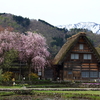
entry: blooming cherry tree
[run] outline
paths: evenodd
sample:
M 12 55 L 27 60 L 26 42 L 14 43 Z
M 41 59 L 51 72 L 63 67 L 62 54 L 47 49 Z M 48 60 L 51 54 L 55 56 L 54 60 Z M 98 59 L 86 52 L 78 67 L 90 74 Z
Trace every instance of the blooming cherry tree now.
M 16 32 L 11 32 L 4 30 L 6 31 L 1 31 L 0 34 L 0 52 L 1 58 L 0 56 L 0 61 L 2 64 L 4 57 L 4 53 L 12 49 L 14 49 L 18 51 L 19 53 L 18 58 L 19 56 L 19 59 L 25 62 L 27 62 L 27 63 L 29 66 L 29 71 L 31 71 L 31 68 L 37 69 L 42 68 L 47 64 L 47 57 L 49 57 L 48 47 L 46 43 L 46 40 L 42 35 L 30 32 L 27 32 L 27 35 L 23 34 L 15 33 Z
M 0 62 L 1 64 L 4 60 L 4 56 L 5 52 L 6 52 L 14 48 L 15 42 L 14 38 L 16 38 L 16 35 L 14 35 L 19 33 L 12 32 L 6 31 L 8 30 L 2 30 L 4 31 L 0 31 Z
M 47 49 L 48 47 L 46 43 L 46 40 L 42 35 L 30 32 L 28 32 L 27 35 L 25 35 L 21 34 L 20 37 L 19 41 L 18 42 L 17 41 L 18 45 L 16 45 L 16 48 L 19 52 L 19 56 L 20 60 L 24 61 L 25 63 L 26 61 L 29 66 L 29 69 L 34 68 L 34 69 L 43 68 L 47 63 L 47 57 L 49 57 L 49 53 Z

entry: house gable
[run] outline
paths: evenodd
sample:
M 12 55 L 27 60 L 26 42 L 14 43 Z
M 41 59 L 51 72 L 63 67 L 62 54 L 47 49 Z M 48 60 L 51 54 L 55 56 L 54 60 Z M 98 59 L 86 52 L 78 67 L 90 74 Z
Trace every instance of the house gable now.
M 64 62 L 65 56 L 69 62 L 69 60 L 77 60 L 81 61 L 90 60 L 91 58 L 91 60 L 99 62 L 99 60 L 98 56 L 99 56 L 95 50 L 95 49 L 92 45 L 91 47 L 92 43 L 91 45 L 87 42 L 87 38 L 85 37 L 79 37 L 79 38 L 75 44 L 74 42 L 74 46 L 73 44 L 72 48 L 70 48 L 69 52 L 65 53 L 67 54 L 65 55 L 63 60 L 61 61 Z
M 62 63 L 65 58 L 65 54 L 67 58 L 67 56 L 68 56 L 72 49 L 75 50 L 77 49 L 78 50 L 79 46 L 79 44 L 78 44 L 76 45 L 77 42 L 81 43 L 80 44 L 84 44 L 85 43 L 84 47 L 85 46 L 84 48 L 87 49 L 84 51 L 88 50 L 88 51 L 92 50 L 92 51 L 95 55 L 97 57 L 98 61 L 100 61 L 100 57 L 98 53 L 95 48 L 94 48 L 92 44 L 86 36 L 86 33 L 82 32 L 81 32 L 77 34 L 72 36 L 73 37 L 68 38 L 67 41 L 62 47 L 58 53 L 55 57 L 52 63 L 53 65 L 57 65 L 61 63 Z M 75 47 L 76 49 L 74 49 Z M 80 51 L 82 51 L 81 49 Z

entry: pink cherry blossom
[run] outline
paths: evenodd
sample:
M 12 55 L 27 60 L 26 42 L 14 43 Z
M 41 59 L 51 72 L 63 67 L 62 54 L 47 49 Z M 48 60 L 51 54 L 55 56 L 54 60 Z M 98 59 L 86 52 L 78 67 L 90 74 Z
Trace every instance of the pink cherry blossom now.
M 3 54 L 7 51 L 12 50 L 10 49 L 15 49 L 19 52 L 19 56 L 18 54 L 20 60 L 25 62 L 29 65 L 32 65 L 29 67 L 35 68 L 33 69 L 40 68 L 41 68 L 45 66 L 47 61 L 47 57 L 49 57 L 49 53 L 50 54 L 47 49 L 48 49 L 48 47 L 46 43 L 46 39 L 41 35 L 36 33 L 28 32 L 27 31 L 27 35 L 14 32 L 10 32 L 6 30 L 5 31 L 1 31 L 0 34 L 0 55 L 2 55 L 0 59 L 0 62 L 4 61 L 3 60 Z

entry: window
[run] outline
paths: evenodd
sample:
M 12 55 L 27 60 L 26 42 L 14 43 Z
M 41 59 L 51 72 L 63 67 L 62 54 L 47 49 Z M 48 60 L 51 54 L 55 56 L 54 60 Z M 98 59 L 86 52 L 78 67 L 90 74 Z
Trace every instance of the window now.
M 40 72 L 38 72 L 38 75 L 41 76 L 43 74 Z
M 90 76 L 91 78 L 98 77 L 98 73 L 96 72 L 90 72 Z
M 72 74 L 72 71 L 69 71 L 68 74 Z
M 71 54 L 71 59 L 79 59 L 79 54 Z
M 84 78 L 88 78 L 89 76 L 89 72 L 82 72 L 82 77 Z
M 79 44 L 79 49 L 82 50 L 83 50 L 83 44 Z
M 91 54 L 84 54 L 84 59 L 91 59 Z

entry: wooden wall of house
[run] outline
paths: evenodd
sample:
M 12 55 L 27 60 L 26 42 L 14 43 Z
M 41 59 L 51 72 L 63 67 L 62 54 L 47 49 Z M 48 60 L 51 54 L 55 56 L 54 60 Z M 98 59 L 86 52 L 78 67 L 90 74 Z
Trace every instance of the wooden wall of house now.
M 50 67 L 48 67 L 44 69 L 44 78 L 47 79 L 53 79 L 53 69 Z
M 88 45 L 87 41 L 82 37 L 80 37 L 78 41 L 73 47 L 70 51 L 69 54 L 67 54 L 65 58 L 66 58 L 64 61 L 63 66 L 64 64 L 63 69 L 63 80 L 74 80 L 72 79 L 78 80 L 85 79 L 89 78 L 89 79 L 91 78 L 90 73 L 93 72 L 97 72 L 98 74 L 96 78 L 99 77 L 99 69 L 100 69 L 98 65 L 98 61 L 97 57 L 90 46 L 91 45 Z M 77 54 L 79 55 L 79 59 L 71 59 L 71 54 Z M 91 55 L 91 59 L 84 59 L 84 54 L 89 54 Z M 88 73 L 89 71 L 89 75 L 88 76 L 90 77 L 82 77 L 82 72 L 86 72 Z M 83 44 L 83 49 L 81 49 L 79 48 L 80 44 Z M 95 78 L 94 76 L 93 78 Z

